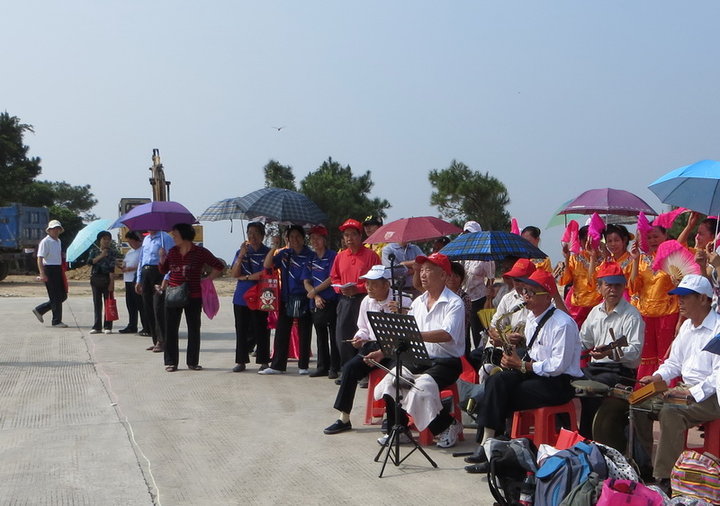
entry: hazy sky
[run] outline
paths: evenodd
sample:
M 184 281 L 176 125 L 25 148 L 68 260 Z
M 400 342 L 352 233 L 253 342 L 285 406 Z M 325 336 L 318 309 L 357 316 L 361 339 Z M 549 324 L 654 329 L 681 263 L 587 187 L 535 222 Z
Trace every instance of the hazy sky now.
M 41 1 L 5 2 L 0 17 L 0 42 L 3 48 L 0 108 L 34 126 L 36 134 L 25 137 L 33 155 L 42 157 L 43 178 L 90 185 L 99 202 L 94 211 L 100 217 L 115 218 L 120 197 L 148 197 L 151 149 L 159 147 L 173 198 L 199 214 L 213 201 L 245 194 L 263 186 L 262 166 L 270 159 L 292 166 L 298 181 L 330 156 L 358 174 L 370 169 L 375 185 L 372 195 L 390 200 L 389 220 L 438 213 L 430 204 L 429 169 L 447 167 L 454 158 L 504 181 L 511 196 L 509 211 L 521 225 L 545 226 L 558 206 L 588 189 L 611 186 L 635 192 L 660 212 L 664 208 L 646 185 L 670 170 L 705 158 L 720 159 L 718 136 L 720 61 L 717 24 L 720 4 L 714 1 L 431 1 L 263 1 Z M 206 246 L 229 261 L 242 236 L 237 226 L 231 236 L 229 221 L 206 226 Z M 541 247 L 558 261 L 560 227 L 545 230 Z

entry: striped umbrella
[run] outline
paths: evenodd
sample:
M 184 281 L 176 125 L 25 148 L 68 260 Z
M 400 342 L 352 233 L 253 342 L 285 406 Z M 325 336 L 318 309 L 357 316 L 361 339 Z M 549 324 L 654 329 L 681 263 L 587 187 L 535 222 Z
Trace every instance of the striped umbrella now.
M 522 237 L 505 231 L 482 231 L 462 234 L 445 246 L 440 252 L 453 260 L 501 260 L 508 256 L 512 256 L 524 258 L 546 258 L 546 254 Z

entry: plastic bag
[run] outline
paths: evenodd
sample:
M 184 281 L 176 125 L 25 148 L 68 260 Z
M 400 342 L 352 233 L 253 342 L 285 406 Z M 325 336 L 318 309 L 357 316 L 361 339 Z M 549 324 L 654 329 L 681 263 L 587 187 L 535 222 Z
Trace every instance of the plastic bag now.
M 202 305 L 203 311 L 209 319 L 213 319 L 216 314 L 218 313 L 220 306 L 219 298 L 216 291 L 213 281 L 209 277 L 201 280 Z

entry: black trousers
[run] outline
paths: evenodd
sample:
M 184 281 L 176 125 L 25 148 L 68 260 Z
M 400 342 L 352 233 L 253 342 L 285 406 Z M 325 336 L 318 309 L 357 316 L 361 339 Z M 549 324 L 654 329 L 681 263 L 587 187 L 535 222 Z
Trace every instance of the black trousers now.
M 173 365 L 177 366 L 179 362 L 179 328 L 182 315 L 184 311 L 188 331 L 187 338 L 187 348 L 186 363 L 189 367 L 198 365 L 200 348 L 200 337 L 201 317 L 202 299 L 199 297 L 190 297 L 188 304 L 182 308 L 165 308 L 165 318 L 167 323 L 164 350 L 164 361 L 165 365 Z
M 350 413 L 352 409 L 357 388 L 358 382 L 369 374 L 375 367 L 366 365 L 363 360 L 362 356 L 379 349 L 379 345 L 375 342 L 366 342 L 360 350 L 360 353 L 356 355 L 346 363 L 342 370 L 342 375 L 341 382 L 334 405 L 335 409 L 345 413 Z M 392 360 L 385 358 L 380 362 L 387 367 L 392 363 Z
M 143 329 L 147 329 L 148 326 L 144 314 L 142 296 L 135 292 L 135 282 L 125 282 L 125 302 L 129 317 L 127 328 L 136 331 L 138 330 L 138 315 Z
M 407 366 L 413 374 L 427 374 L 431 376 L 441 390 L 456 382 L 462 370 L 462 364 L 460 358 L 434 358 L 431 366 Z M 435 435 L 444 431 L 452 422 L 453 418 L 450 412 L 451 405 L 444 403 L 441 411 L 427 428 Z M 406 412 L 402 408 L 398 409 L 400 418 L 396 421 L 395 416 L 395 400 L 390 396 L 387 395 L 383 397 L 386 403 L 386 411 L 388 422 L 388 427 L 391 427 L 397 423 L 404 426 L 408 425 L 408 417 Z
M 340 356 L 340 365 L 342 366 L 357 354 L 357 350 L 349 343 L 344 341 L 353 338 L 358 329 L 357 326 L 360 305 L 366 294 L 358 294 L 352 297 L 340 296 L 337 306 L 336 341 Z
M 272 361 L 270 367 L 276 370 L 285 371 L 287 367 L 288 353 L 291 331 L 294 319 L 286 315 L 286 302 L 281 300 L 279 306 L 278 319 L 275 332 Z M 307 369 L 309 366 L 312 330 L 312 319 L 309 311 L 298 319 L 299 341 L 299 350 L 298 369 Z
M 336 340 L 337 301 L 325 301 L 325 308 L 314 308 L 311 312 L 317 340 L 317 349 L 318 353 L 317 362 L 317 370 L 332 371 L 338 372 L 340 369 L 340 356 Z
M 618 383 L 627 383 L 627 380 L 623 381 L 620 377 L 635 378 L 637 370 L 628 368 L 619 364 L 607 363 L 590 363 L 583 371 L 587 379 L 597 381 L 613 388 Z M 603 397 L 580 397 L 581 407 L 581 412 L 579 432 L 584 438 L 593 439 L 592 426 L 595 415 L 601 404 L 604 399 Z
M 497 434 L 501 434 L 505 432 L 507 418 L 515 411 L 530 409 L 546 406 L 554 406 L 564 404 L 574 397 L 574 390 L 570 383 L 573 377 L 564 375 L 550 377 L 540 376 L 533 373 L 524 374 L 516 370 L 505 370 L 492 375 L 486 380 L 484 397 L 477 420 L 478 426 L 478 443 L 482 438 L 484 428 L 494 429 Z
M 42 315 L 52 310 L 52 325 L 62 323 L 62 303 L 68 298 L 62 273 L 62 267 L 59 265 L 45 265 L 44 269 L 47 279 L 45 284 L 49 300 L 39 305 L 35 309 Z
M 94 323 L 92 328 L 95 330 L 99 330 L 103 329 L 110 330 L 112 329 L 112 321 L 103 320 L 104 306 L 104 302 L 109 298 L 109 291 L 110 279 L 109 274 L 92 275 L 90 281 L 92 292 L 92 296 L 94 312 Z
M 268 312 L 259 310 L 252 310 L 245 306 L 234 304 L 234 309 L 236 340 L 236 344 L 235 363 L 240 364 L 250 363 L 249 354 L 252 342 L 257 346 L 256 363 L 261 364 L 268 364 L 270 361 L 270 331 L 267 324 L 268 316 Z
M 155 265 L 151 266 L 147 265 L 143 267 L 142 280 L 142 292 L 143 308 L 148 325 L 147 330 L 149 330 L 154 344 L 163 345 L 165 340 L 165 325 L 164 294 L 156 293 L 155 286 L 162 283 L 163 277 Z

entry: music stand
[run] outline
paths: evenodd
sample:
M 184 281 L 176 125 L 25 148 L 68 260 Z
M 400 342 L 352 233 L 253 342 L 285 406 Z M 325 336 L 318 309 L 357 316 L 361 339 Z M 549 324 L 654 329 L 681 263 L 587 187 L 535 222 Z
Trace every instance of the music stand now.
M 402 364 L 404 360 L 411 365 L 430 365 L 431 361 L 428 355 L 418 327 L 414 317 L 410 315 L 376 312 L 368 312 L 367 316 L 376 338 L 385 356 L 395 356 L 395 423 L 388 438 L 373 461 L 378 462 L 382 453 L 386 450 L 386 455 L 379 476 L 382 477 L 387 463 L 390 458 L 396 467 L 406 460 L 415 450 L 419 450 L 435 469 L 437 465 L 415 440 L 409 430 L 399 423 L 400 413 L 400 402 L 402 398 L 400 391 L 400 379 L 402 375 Z M 403 432 L 407 435 L 414 446 L 405 457 L 400 457 L 400 436 Z

